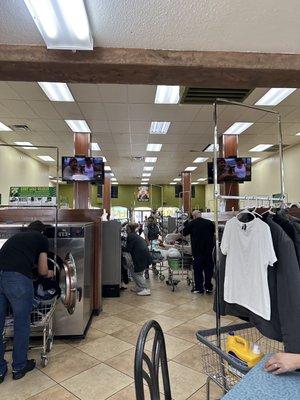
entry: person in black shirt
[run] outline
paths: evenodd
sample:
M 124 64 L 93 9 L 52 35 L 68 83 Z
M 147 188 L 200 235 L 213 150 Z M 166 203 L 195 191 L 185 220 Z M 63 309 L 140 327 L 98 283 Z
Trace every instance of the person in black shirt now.
M 201 212 L 197 210 L 192 212 L 193 220 L 186 225 L 183 230 L 183 235 L 185 236 L 190 235 L 191 239 L 192 254 L 193 256 L 194 277 L 195 283 L 193 292 L 203 294 L 205 289 L 208 294 L 212 293 L 213 287 L 212 283 L 213 271 L 213 263 L 212 254 L 214 246 L 214 240 L 215 226 L 213 222 L 201 217 Z M 205 279 L 203 283 L 203 273 Z
M 40 275 L 49 277 L 53 276 L 53 271 L 49 271 L 47 262 L 48 240 L 43 234 L 45 227 L 43 223 L 39 221 L 33 221 L 28 227 L 26 232 L 19 233 L 13 236 L 6 241 L 0 250 L 0 332 L 3 332 L 8 303 L 12 309 L 14 320 L 14 335 L 13 358 L 13 379 L 20 379 L 28 372 L 35 368 L 35 360 L 27 360 L 30 330 L 30 316 L 33 306 L 33 288 L 32 273 L 34 265 L 38 265 L 38 271 Z M 1 335 L 0 340 L 0 383 L 2 383 L 7 372 L 7 364 L 4 358 L 4 346 Z

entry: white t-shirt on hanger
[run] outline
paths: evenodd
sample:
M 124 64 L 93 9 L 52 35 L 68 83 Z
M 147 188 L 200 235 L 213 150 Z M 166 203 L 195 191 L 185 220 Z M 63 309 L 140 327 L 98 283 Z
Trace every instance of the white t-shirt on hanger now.
M 258 218 L 246 223 L 240 221 L 235 217 L 226 223 L 221 244 L 221 250 L 224 255 L 227 255 L 226 262 L 226 268 L 224 286 L 224 300 L 229 303 L 235 303 L 243 306 L 266 320 L 270 320 L 271 314 L 270 296 L 268 284 L 268 265 L 273 265 L 277 260 L 274 249 L 270 229 L 268 225 Z

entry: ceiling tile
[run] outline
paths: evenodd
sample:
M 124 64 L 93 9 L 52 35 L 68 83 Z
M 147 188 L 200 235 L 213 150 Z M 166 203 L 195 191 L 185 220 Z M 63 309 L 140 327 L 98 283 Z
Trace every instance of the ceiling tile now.
M 157 86 L 149 85 L 128 85 L 128 99 L 129 103 L 141 103 L 154 104 L 156 89 Z
M 110 132 L 110 128 L 107 121 L 105 120 L 87 120 L 87 122 L 90 128 L 93 133 L 106 133 Z
M 115 121 L 128 120 L 128 106 L 127 104 L 117 103 L 105 103 L 104 106 L 108 121 Z
M 153 120 L 152 117 L 153 105 L 151 104 L 130 104 L 129 107 L 129 116 L 130 120 L 143 121 L 149 121 Z
M 36 100 L 45 101 L 49 100 L 45 94 L 38 84 L 37 82 L 9 82 L 9 86 L 23 99 L 27 101 L 32 100 Z
M 77 84 L 71 83 L 73 84 L 68 84 L 70 91 L 71 91 L 73 96 L 77 102 L 100 102 L 102 101 L 99 89 L 97 85 L 93 84 L 87 84 L 75 83 Z
M 110 103 L 127 103 L 127 85 L 109 84 L 100 84 L 96 86 L 98 86 L 101 96 L 103 102 Z
M 27 102 L 34 111 L 40 118 L 47 119 L 58 119 L 62 116 L 58 113 L 52 103 L 48 101 L 29 101 Z
M 112 133 L 130 133 L 130 126 L 129 121 L 108 121 L 108 125 Z
M 9 100 L 10 99 L 14 100 L 21 99 L 20 97 L 13 89 L 9 84 L 11 82 L 1 82 L 0 80 L 0 100 L 3 99 Z
M 54 106 L 56 110 L 63 119 L 83 119 L 83 116 L 78 105 L 74 102 L 53 102 L 53 106 Z
M 102 103 L 95 103 L 89 102 L 83 103 L 85 102 L 79 102 L 78 105 L 80 109 L 84 119 L 89 120 L 87 119 L 96 120 L 106 120 L 107 118 L 104 107 Z
M 21 100 L 12 100 L 4 99 L 6 100 L 1 100 L 1 104 L 5 107 L 12 113 L 16 116 L 18 117 L 33 118 L 37 118 L 36 114 L 25 101 Z

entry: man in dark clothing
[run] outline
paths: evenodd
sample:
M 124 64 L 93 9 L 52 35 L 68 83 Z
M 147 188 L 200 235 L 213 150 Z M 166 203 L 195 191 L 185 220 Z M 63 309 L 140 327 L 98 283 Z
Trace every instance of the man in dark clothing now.
M 6 241 L 0 250 L 0 331 L 2 334 L 4 327 L 6 314 L 8 305 L 12 308 L 14 320 L 14 335 L 13 358 L 13 379 L 21 379 L 28 372 L 35 368 L 35 360 L 27 360 L 30 330 L 30 316 L 33 306 L 33 288 L 32 273 L 34 265 L 38 265 L 38 271 L 40 275 L 49 277 L 53 276 L 53 271 L 49 271 L 47 262 L 48 240 L 43 234 L 45 227 L 43 223 L 39 221 L 35 221 L 30 224 L 26 232 L 19 233 L 13 236 Z M 1 335 L 0 340 L 0 383 L 2 383 L 7 372 L 7 364 L 4 358 L 4 345 Z
M 152 260 L 148 247 L 144 239 L 139 236 L 136 232 L 137 226 L 136 224 L 128 224 L 127 229 L 128 236 L 127 237 L 127 243 L 125 251 L 129 252 L 131 254 L 133 265 L 130 269 L 131 276 L 137 286 L 131 290 L 135 292 L 141 296 L 147 296 L 151 294 L 149 289 L 146 283 L 146 280 L 143 275 L 145 269 L 151 264 Z
M 212 253 L 214 245 L 214 239 L 215 227 L 213 222 L 201 217 L 201 212 L 197 210 L 192 212 L 193 220 L 186 225 L 183 230 L 183 235 L 186 236 L 190 234 L 193 259 L 194 275 L 195 284 L 193 292 L 203 294 L 205 289 L 208 294 L 212 293 L 213 286 L 211 281 L 213 276 L 213 264 Z M 203 279 L 203 275 L 204 274 L 205 279 Z

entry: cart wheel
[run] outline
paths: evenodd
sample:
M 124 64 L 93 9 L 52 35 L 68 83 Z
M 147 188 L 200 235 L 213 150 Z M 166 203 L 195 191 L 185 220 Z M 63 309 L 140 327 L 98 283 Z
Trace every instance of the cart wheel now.
M 46 344 L 46 351 L 48 354 L 51 350 L 53 346 L 53 338 L 52 336 L 48 338 Z
M 163 281 L 165 280 L 165 277 L 162 273 L 159 277 L 160 280 Z
M 168 279 L 166 282 L 166 285 L 170 285 L 170 283 Z
M 159 275 L 159 271 L 155 268 L 153 270 L 154 275 L 157 275 L 155 276 Z
M 49 361 L 47 356 L 45 355 L 41 355 L 41 365 L 44 369 L 48 364 L 48 360 Z
M 175 284 L 173 284 L 172 287 L 172 292 L 175 292 Z

